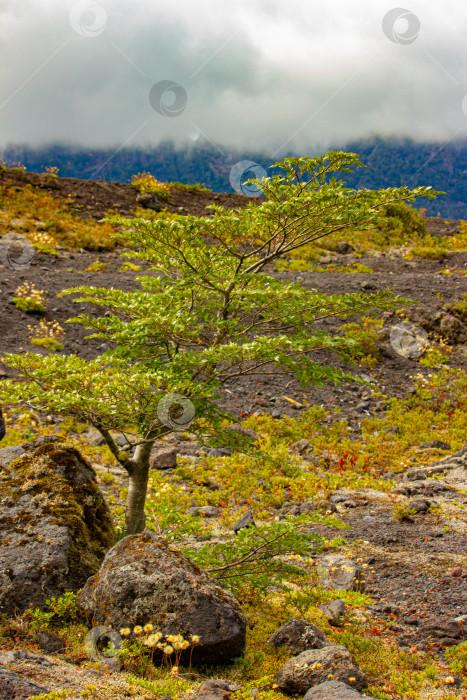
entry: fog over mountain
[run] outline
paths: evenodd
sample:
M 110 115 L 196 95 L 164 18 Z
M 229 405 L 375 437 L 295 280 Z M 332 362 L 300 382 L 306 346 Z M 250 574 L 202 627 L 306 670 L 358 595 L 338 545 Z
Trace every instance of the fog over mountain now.
M 375 135 L 405 137 L 442 144 L 467 136 L 467 78 L 466 61 L 467 7 L 458 0 L 416 0 L 403 10 L 386 0 L 330 0 L 325 3 L 296 0 L 235 0 L 227 3 L 216 0 L 78 0 L 0 0 L 0 38 L 2 57 L 0 72 L 0 145 L 22 143 L 37 146 L 55 142 L 109 148 L 154 146 L 169 138 L 177 143 L 210 142 L 214 147 L 259 150 L 272 158 L 290 150 L 317 148 Z

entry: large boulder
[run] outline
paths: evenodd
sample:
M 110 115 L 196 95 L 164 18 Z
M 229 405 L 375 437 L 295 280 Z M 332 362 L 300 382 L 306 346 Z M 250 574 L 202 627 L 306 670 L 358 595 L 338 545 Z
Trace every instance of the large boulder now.
M 202 682 L 195 700 L 228 700 L 233 692 L 239 689 L 239 686 L 219 679 L 209 679 Z
M 20 677 L 0 665 L 0 700 L 26 700 L 31 697 L 41 694 L 46 694 L 50 692 L 47 688 L 38 685 L 27 679 Z
M 297 694 L 305 694 L 311 687 L 329 680 L 339 681 L 356 690 L 361 690 L 367 686 L 366 676 L 359 667 L 355 665 L 349 651 L 344 646 L 327 646 L 321 649 L 306 651 L 289 659 L 280 671 L 277 680 L 279 687 L 284 693 L 292 695 Z
M 362 700 L 363 696 L 359 693 L 351 688 L 347 685 L 337 681 L 327 681 L 308 690 L 304 697 L 304 700 Z M 366 700 L 376 700 L 369 696 L 365 696 Z
M 327 639 L 322 631 L 315 625 L 307 620 L 292 618 L 277 630 L 268 641 L 269 644 L 277 648 L 285 647 L 289 651 L 294 654 L 299 654 L 308 649 L 320 649 L 331 644 Z
M 109 510 L 97 484 L 93 469 L 73 445 L 54 438 L 40 438 L 34 442 L 23 445 L 24 454 L 0 465 L 0 612 L 12 615 L 22 612 L 30 607 L 43 607 L 47 598 L 61 595 L 67 590 L 75 591 L 82 587 L 88 578 L 98 570 L 106 552 L 115 542 L 115 534 Z
M 108 552 L 98 573 L 89 579 L 78 598 L 78 605 L 94 624 L 102 624 L 117 630 L 150 623 L 163 634 L 182 634 L 186 640 L 192 635 L 198 635 L 201 641 L 194 647 L 193 660 L 214 663 L 224 662 L 241 655 L 245 649 L 246 629 L 246 620 L 236 599 L 212 577 L 193 563 L 182 553 L 169 545 L 165 539 L 149 531 L 125 537 Z

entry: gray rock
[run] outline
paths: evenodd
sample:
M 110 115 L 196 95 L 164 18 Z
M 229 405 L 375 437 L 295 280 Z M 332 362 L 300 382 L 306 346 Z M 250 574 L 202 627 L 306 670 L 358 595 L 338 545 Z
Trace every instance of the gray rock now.
M 408 508 L 416 511 L 416 513 L 427 513 L 432 503 L 432 502 L 426 499 L 422 498 L 415 498 L 408 501 Z
M 27 700 L 27 698 L 41 694 L 46 694 L 50 692 L 50 689 L 38 685 L 26 679 L 22 678 L 3 667 L 0 667 L 0 700 Z
M 220 513 L 218 508 L 211 506 L 203 506 L 201 507 L 195 506 L 188 509 L 187 514 L 196 517 L 201 517 L 214 518 L 219 517 Z
M 331 680 L 339 681 L 357 690 L 361 690 L 367 686 L 367 679 L 362 670 L 355 664 L 349 651 L 344 646 L 328 646 L 318 650 L 308 650 L 288 660 L 278 674 L 277 681 L 280 689 L 287 694 L 305 694 L 312 686 Z M 332 674 L 332 679 L 328 678 Z
M 409 616 L 404 618 L 404 622 L 409 625 L 414 626 L 419 626 L 420 622 L 419 616 L 415 615 L 411 615 Z
M 426 479 L 434 474 L 438 474 L 459 467 L 467 467 L 467 443 L 465 443 L 463 447 L 455 453 L 422 467 L 414 467 L 407 470 L 403 475 L 402 480 L 407 481 L 425 480 Z
M 152 209 L 157 212 L 161 212 L 164 206 L 160 199 L 158 198 L 156 194 L 152 192 L 146 193 L 139 193 L 136 197 L 136 201 L 138 205 L 144 208 Z
M 8 468 L 11 462 L 26 453 L 22 446 L 17 445 L 15 446 L 9 446 L 4 448 L 0 450 L 0 467 Z
M 124 448 L 129 448 L 131 447 L 129 441 L 125 435 L 120 433 L 114 433 L 113 436 L 115 442 L 119 447 Z
M 362 700 L 363 696 L 352 688 L 345 684 L 338 681 L 327 681 L 307 690 L 303 700 Z M 374 700 L 376 699 L 369 696 L 364 696 L 368 700 Z
M 421 445 L 420 444 L 420 448 L 430 448 L 448 451 L 452 449 L 450 444 L 447 443 L 439 440 L 434 439 L 436 440 L 431 440 L 426 442 Z
M 463 635 L 463 625 L 453 618 L 445 617 L 440 617 L 424 623 L 420 626 L 420 631 L 430 637 L 460 639 Z
M 43 632 L 38 632 L 37 637 L 38 644 L 41 649 L 49 653 L 54 653 L 59 652 L 65 649 L 65 641 L 60 637 L 51 632 L 45 631 L 41 631 Z
M 345 241 L 342 241 L 337 243 L 335 247 L 335 251 L 340 254 L 349 254 L 355 251 L 355 248 L 349 243 Z
M 237 424 L 234 424 L 230 426 L 229 425 L 228 429 L 238 434 L 251 439 L 252 442 L 256 442 L 259 438 L 259 434 L 251 429 L 245 428 Z
M 425 467 L 413 467 L 404 472 L 402 478 L 402 482 L 411 481 L 424 480 L 433 475 L 434 474 L 439 474 L 449 470 L 455 468 L 456 464 L 440 464 L 436 463 Z
M 177 464 L 177 457 L 178 449 L 173 446 L 168 446 L 155 449 L 151 452 L 150 461 L 151 468 L 162 469 L 160 470 L 176 468 Z
M 338 626 L 345 615 L 347 610 L 347 608 L 343 601 L 339 599 L 334 600 L 320 605 L 319 608 L 326 616 L 328 620 L 331 625 Z
M 54 665 L 43 657 L 36 654 L 31 654 L 23 649 L 11 649 L 0 655 L 0 664 L 15 664 L 26 661 L 48 666 Z
M 119 659 L 109 657 L 97 662 L 95 662 L 96 666 L 96 670 L 99 670 L 103 672 L 109 672 L 115 673 L 121 671 L 122 665 Z
M 30 607 L 43 607 L 47 598 L 61 595 L 67 590 L 75 591 L 82 587 L 89 576 L 97 571 L 107 550 L 115 542 L 115 533 L 110 512 L 96 481 L 94 470 L 73 445 L 55 440 L 40 439 L 30 444 L 24 455 L 10 464 L 9 473 L 3 473 L 0 483 L 0 612 L 12 615 L 23 612 Z
M 99 431 L 95 428 L 91 428 L 82 435 L 88 443 L 93 446 L 101 446 L 105 444 L 105 440 Z
M 257 527 L 251 510 L 249 509 L 237 522 L 234 526 L 233 529 L 236 534 L 242 529 L 250 526 Z
M 209 679 L 202 683 L 199 689 L 196 700 L 226 700 L 230 697 L 231 693 L 238 689 L 237 685 L 218 679 Z
M 300 454 L 302 454 L 307 451 L 310 447 L 310 442 L 306 439 L 301 439 L 291 444 L 289 449 Z
M 292 618 L 278 629 L 271 637 L 267 643 L 277 648 L 284 647 L 293 654 L 299 654 L 306 650 L 313 649 L 319 649 L 332 644 L 326 638 L 323 632 L 315 625 L 307 620 Z
M 390 602 L 384 602 L 371 606 L 370 610 L 384 613 L 391 614 L 398 616 L 401 614 L 401 609 L 397 605 Z
M 327 554 L 319 560 L 317 571 L 322 583 L 325 587 L 340 590 L 348 590 L 364 592 L 365 588 L 365 583 L 362 568 L 351 560 L 337 554 Z
M 211 448 L 207 450 L 207 453 L 211 456 L 217 457 L 228 456 L 232 454 L 232 450 L 228 448 Z
M 101 446 L 105 445 L 105 440 L 99 431 L 95 428 L 90 428 L 87 432 L 83 433 L 83 437 L 85 438 L 88 443 L 94 446 Z M 123 434 L 117 431 L 111 431 L 111 435 L 118 446 L 124 448 L 130 446 L 128 438 Z
M 345 501 L 348 500 L 348 496 L 347 496 L 343 494 L 334 494 L 329 497 L 330 502 L 335 503 L 340 503 Z
M 169 545 L 166 540 L 149 531 L 140 534 L 127 536 L 117 543 L 107 554 L 99 572 L 88 580 L 77 600 L 78 606 L 94 625 L 105 625 L 117 630 L 150 622 L 164 634 L 181 634 L 186 638 L 195 634 L 200 636 L 200 642 L 194 647 L 193 660 L 219 664 L 241 655 L 245 649 L 246 620 L 236 599 L 212 577 L 193 563 L 182 553 Z
M 440 329 L 442 336 L 449 340 L 450 342 L 454 343 L 462 336 L 463 332 L 463 324 L 458 318 L 451 314 L 446 313 L 443 316 L 440 323 Z

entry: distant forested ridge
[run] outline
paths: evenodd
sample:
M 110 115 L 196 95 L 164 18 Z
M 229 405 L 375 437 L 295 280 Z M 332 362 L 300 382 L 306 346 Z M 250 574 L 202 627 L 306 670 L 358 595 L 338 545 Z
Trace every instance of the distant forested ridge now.
M 0 151 L 0 159 L 9 164 L 20 163 L 29 171 L 42 172 L 47 167 L 58 167 L 60 176 L 87 179 L 102 179 L 129 183 L 134 174 L 144 171 L 151 172 L 158 180 L 185 183 L 203 183 L 214 191 L 232 192 L 229 176 L 232 166 L 240 160 L 253 161 L 267 169 L 275 160 L 262 153 L 219 150 L 212 145 L 201 144 L 179 147 L 169 141 L 150 148 L 98 149 L 58 145 L 35 148 L 27 146 L 7 146 Z M 410 140 L 400 140 L 375 138 L 344 144 L 335 144 L 334 149 L 358 153 L 367 167 L 346 176 L 348 186 L 373 188 L 406 185 L 412 188 L 418 185 L 430 185 L 436 190 L 448 193 L 435 200 L 420 201 L 417 205 L 425 208 L 430 215 L 456 219 L 467 219 L 467 139 L 443 145 L 436 143 L 417 143 Z M 288 155 L 317 155 L 321 152 L 315 151 L 307 153 L 291 153 Z

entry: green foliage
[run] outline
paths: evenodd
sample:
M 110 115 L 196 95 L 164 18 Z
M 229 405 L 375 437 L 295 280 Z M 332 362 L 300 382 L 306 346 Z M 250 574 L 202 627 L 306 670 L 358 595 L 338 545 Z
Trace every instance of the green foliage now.
M 52 597 L 46 600 L 46 603 L 56 616 L 64 620 L 70 620 L 75 618 L 77 614 L 77 609 L 76 602 L 77 594 L 67 590 L 61 597 Z
M 321 604 L 338 598 L 343 601 L 346 605 L 354 607 L 362 607 L 373 603 L 372 599 L 368 596 L 360 592 L 326 589 L 315 581 L 314 585 L 306 585 L 297 590 L 287 591 L 284 596 L 284 602 L 291 616 L 307 617 L 311 608 L 316 608 Z
M 467 672 L 467 642 L 464 642 L 456 646 L 450 648 L 446 650 L 445 654 L 452 672 L 462 677 L 466 676 Z
M 289 517 L 279 522 L 272 521 L 255 527 L 251 526 L 242 529 L 231 539 L 218 544 L 209 543 L 197 550 L 186 549 L 187 555 L 200 566 L 208 571 L 235 590 L 246 583 L 259 590 L 265 590 L 271 584 L 282 588 L 285 576 L 304 576 L 307 572 L 306 568 L 294 565 L 294 561 L 308 560 L 312 554 L 321 551 L 325 541 L 323 537 L 310 531 L 316 523 L 335 527 L 344 526 L 334 518 L 314 515 L 310 516 Z
M 355 322 L 342 325 L 342 330 L 345 331 L 345 336 L 358 342 L 354 351 L 354 356 L 360 358 L 361 363 L 369 367 L 373 366 L 380 358 L 380 349 L 378 345 L 378 333 L 382 328 L 384 324 L 383 319 L 377 319 L 369 317 L 363 317 L 359 323 Z
M 63 350 L 63 346 L 59 341 L 54 338 L 48 337 L 41 338 L 31 338 L 31 344 L 49 349 L 56 352 L 60 352 Z
M 449 358 L 438 348 L 434 347 L 428 347 L 420 358 L 419 363 L 424 366 L 430 368 L 436 368 L 443 364 L 447 364 L 449 362 Z
M 381 242 L 385 242 L 387 245 L 398 246 L 402 245 L 408 240 L 420 240 L 426 233 L 426 224 L 423 215 L 417 210 L 409 206 L 404 202 L 393 202 L 384 206 L 377 222 L 377 226 L 381 233 Z
M 74 204 L 72 200 L 63 200 L 41 189 L 28 185 L 21 187 L 11 187 L 1 183 L 0 188 L 0 209 L 7 215 L 0 225 L 0 235 L 5 231 L 12 230 L 25 235 L 38 250 L 51 254 L 57 254 L 55 249 L 58 245 L 68 248 L 94 250 L 107 250 L 115 248 L 119 240 L 116 230 L 106 223 L 99 223 L 74 215 L 72 211 Z
M 325 266 L 311 263 L 299 258 L 298 259 L 286 260 L 279 260 L 277 263 L 277 269 L 280 270 L 303 271 L 307 270 L 315 272 L 338 273 L 367 273 L 369 274 L 374 272 L 372 268 L 361 263 L 357 262 L 350 265 L 335 265 L 333 262 Z M 309 255 L 313 256 L 312 251 Z
M 34 632 L 42 631 L 48 628 L 50 622 L 54 615 L 54 612 L 45 612 L 39 609 L 30 609 L 25 612 L 30 617 L 30 627 Z
M 411 516 L 416 515 L 417 511 L 415 509 L 411 508 L 404 504 L 397 504 L 393 510 L 393 515 L 397 520 L 402 521 L 411 520 Z
M 18 297 L 13 297 L 13 302 L 16 307 L 17 308 L 25 313 L 30 313 L 45 312 L 45 307 L 42 303 L 30 298 Z
M 37 632 L 47 629 L 50 623 L 54 618 L 58 618 L 64 621 L 69 621 L 75 619 L 77 614 L 76 601 L 76 594 L 70 591 L 66 591 L 60 598 L 52 597 L 46 600 L 46 604 L 51 611 L 45 611 L 38 609 L 28 609 L 25 613 L 26 618 L 30 620 L 29 625 L 33 631 Z
M 25 313 L 45 312 L 45 301 L 46 295 L 44 291 L 36 288 L 35 285 L 25 282 L 16 289 L 16 295 L 13 299 L 14 306 Z
M 245 374 L 292 374 L 304 385 L 354 381 L 351 373 L 319 363 L 314 354 L 323 350 L 348 359 L 356 340 L 316 329 L 316 320 L 330 315 L 345 319 L 375 309 L 393 309 L 406 301 L 387 290 L 375 294 L 357 293 L 327 295 L 267 276 L 263 269 L 270 263 L 328 235 L 345 230 L 370 230 L 380 218 L 380 209 L 403 200 L 435 196 L 428 188 L 390 188 L 378 191 L 349 189 L 335 177 L 361 165 L 357 155 L 334 151 L 317 158 L 287 158 L 276 164 L 281 173 L 256 182 L 266 196 L 236 211 L 212 205 L 212 218 L 189 216 L 175 220 L 114 218 L 111 223 L 124 229 L 127 244 L 133 249 L 123 255 L 148 263 L 149 273 L 136 277 L 140 288 L 126 292 L 118 289 L 81 286 L 61 292 L 76 295 L 79 303 L 92 303 L 109 313 L 96 315 L 82 314 L 72 320 L 92 331 L 90 337 L 104 339 L 112 349 L 90 362 L 74 356 L 6 355 L 3 361 L 18 372 L 25 381 L 8 380 L 0 384 L 0 401 L 14 403 L 26 402 L 36 408 L 70 416 L 99 428 L 115 458 L 131 471 L 145 463 L 146 475 L 140 486 L 145 492 L 147 481 L 147 450 L 138 450 L 133 462 L 122 455 L 109 430 L 128 430 L 132 444 L 149 446 L 178 427 L 184 400 L 193 405 L 191 431 L 203 435 L 219 435 L 225 416 L 215 401 L 221 386 L 228 380 Z M 165 418 L 161 417 L 160 402 L 173 401 Z
M 433 260 L 437 260 L 441 261 L 447 257 L 449 253 L 449 251 L 445 246 L 441 245 L 435 245 L 433 246 L 418 246 L 411 248 L 409 252 L 404 256 L 407 259 L 411 259 L 415 257 L 423 258 Z
M 141 270 L 141 266 L 138 265 L 127 261 L 127 262 L 122 263 L 120 270 L 122 272 L 132 271 L 137 272 Z
M 107 268 L 107 263 L 103 262 L 101 262 L 97 259 L 84 270 L 87 272 L 96 272 L 105 271 Z
M 141 193 L 154 193 L 162 200 L 166 201 L 169 199 L 170 189 L 169 184 L 158 181 L 154 176 L 147 172 L 143 172 L 133 176 L 131 182 L 134 186 L 138 188 Z
M 180 189 L 192 192 L 197 192 L 212 193 L 212 189 L 208 188 L 204 183 L 200 183 L 194 182 L 196 183 L 189 184 L 178 182 L 169 182 L 170 186 L 177 189 Z
M 446 304 L 445 308 L 460 319 L 462 322 L 467 324 L 467 293 L 463 293 L 461 297 L 452 304 Z

